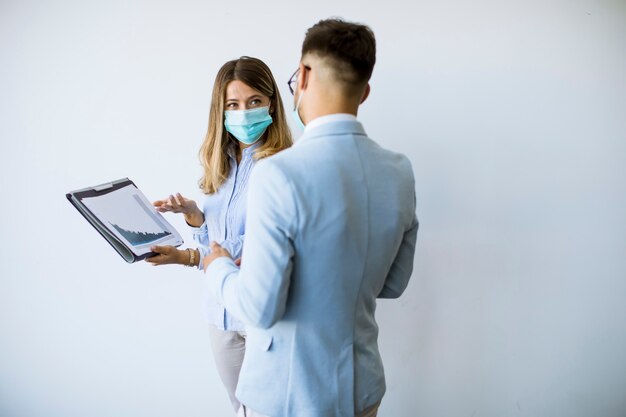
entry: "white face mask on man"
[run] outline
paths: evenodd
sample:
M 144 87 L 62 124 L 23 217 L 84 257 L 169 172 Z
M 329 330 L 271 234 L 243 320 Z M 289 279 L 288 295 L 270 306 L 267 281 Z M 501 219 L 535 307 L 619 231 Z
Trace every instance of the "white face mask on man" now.
M 305 130 L 305 125 L 302 120 L 298 112 L 301 101 L 304 94 L 304 91 L 301 90 L 298 98 L 297 103 L 293 111 L 293 116 L 301 130 Z

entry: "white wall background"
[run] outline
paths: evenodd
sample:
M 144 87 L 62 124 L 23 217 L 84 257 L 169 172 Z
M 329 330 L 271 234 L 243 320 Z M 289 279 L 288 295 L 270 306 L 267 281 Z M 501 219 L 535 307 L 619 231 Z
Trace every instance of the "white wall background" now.
M 626 3 L 622 1 L 359 1 L 277 2 L 51 1 L 1 0 L 0 11 L 0 417 L 120 417 L 229 416 L 229 405 L 212 362 L 206 328 L 201 316 L 201 276 L 190 269 L 126 264 L 65 200 L 64 192 L 129 175 L 153 200 L 176 191 L 201 199 L 195 183 L 201 173 L 196 154 L 206 128 L 213 78 L 223 62 L 244 55 L 260 56 L 273 70 L 288 108 L 292 105 L 285 83 L 296 67 L 305 30 L 321 18 L 337 15 L 371 25 L 377 35 L 379 51 L 370 97 L 359 115 L 370 135 L 384 146 L 409 155 L 417 177 L 418 212 L 421 222 L 415 272 L 410 286 L 401 300 L 380 302 L 381 345 L 389 384 L 380 417 L 626 416 Z M 178 218 L 170 217 L 190 242 L 192 238 Z

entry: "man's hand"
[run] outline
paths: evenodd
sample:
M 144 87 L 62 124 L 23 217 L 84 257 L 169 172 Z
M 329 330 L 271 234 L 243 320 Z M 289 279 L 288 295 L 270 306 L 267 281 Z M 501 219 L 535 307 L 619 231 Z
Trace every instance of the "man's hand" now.
M 210 245 L 211 253 L 204 257 L 203 267 L 205 272 L 210 264 L 216 259 L 222 257 L 227 257 L 232 259 L 232 257 L 228 251 L 222 247 L 216 242 L 212 241 Z

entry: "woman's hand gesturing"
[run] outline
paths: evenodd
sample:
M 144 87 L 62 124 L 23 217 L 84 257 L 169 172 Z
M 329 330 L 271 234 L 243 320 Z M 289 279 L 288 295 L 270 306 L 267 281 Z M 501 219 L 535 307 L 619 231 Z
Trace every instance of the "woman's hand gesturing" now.
M 168 212 L 179 213 L 183 213 L 186 221 L 190 225 L 196 227 L 201 226 L 204 221 L 204 216 L 198 207 L 195 201 L 190 199 L 185 198 L 179 193 L 174 194 L 165 199 L 152 202 L 157 211 L 163 213 Z

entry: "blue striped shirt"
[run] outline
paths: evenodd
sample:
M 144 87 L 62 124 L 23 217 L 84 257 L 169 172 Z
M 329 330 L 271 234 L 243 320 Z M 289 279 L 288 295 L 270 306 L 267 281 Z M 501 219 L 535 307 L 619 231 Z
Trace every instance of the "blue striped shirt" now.
M 231 168 L 227 179 L 215 194 L 205 196 L 203 208 L 205 220 L 199 228 L 192 228 L 194 240 L 199 244 L 200 258 L 199 269 L 203 270 L 203 258 L 210 252 L 209 245 L 211 241 L 216 241 L 230 253 L 234 259 L 240 258 L 245 234 L 246 206 L 247 185 L 250 174 L 255 163 L 254 152 L 259 146 L 258 142 L 243 150 L 241 162 L 237 164 L 235 147 L 231 146 L 228 150 L 229 159 Z M 210 323 L 222 330 L 239 331 L 244 330 L 244 325 L 231 314 L 227 312 L 223 306 L 208 296 L 208 291 L 204 291 L 204 298 L 205 315 Z

